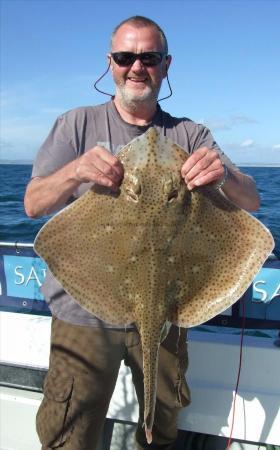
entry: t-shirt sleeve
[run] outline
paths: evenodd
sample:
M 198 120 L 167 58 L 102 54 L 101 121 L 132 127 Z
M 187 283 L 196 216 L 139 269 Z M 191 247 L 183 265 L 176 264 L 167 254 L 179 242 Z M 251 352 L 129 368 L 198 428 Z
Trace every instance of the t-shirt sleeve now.
M 196 132 L 194 135 L 191 143 L 192 147 L 192 152 L 196 151 L 199 148 L 205 146 L 216 151 L 220 154 L 222 162 L 229 168 L 233 170 L 239 170 L 238 168 L 231 160 L 221 149 L 215 140 L 208 128 L 202 125 L 198 124 Z
M 48 136 L 40 148 L 33 164 L 32 178 L 37 177 L 50 175 L 77 157 L 77 153 L 75 150 L 73 143 L 73 132 L 68 122 L 66 114 L 62 114 L 56 121 Z

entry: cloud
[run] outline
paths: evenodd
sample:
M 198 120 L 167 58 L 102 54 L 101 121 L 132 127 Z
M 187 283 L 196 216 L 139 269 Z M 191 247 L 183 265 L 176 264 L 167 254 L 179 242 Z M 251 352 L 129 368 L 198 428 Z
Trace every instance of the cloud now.
M 259 122 L 255 119 L 244 115 L 233 115 L 227 118 L 217 118 L 201 119 L 203 120 L 199 122 L 202 123 L 212 130 L 214 131 L 221 130 L 231 130 L 232 128 L 240 126 L 241 125 L 256 124 Z
M 47 76 L 13 84 L 6 83 L 0 91 L 1 117 L 1 132 L 2 138 L 0 159 L 23 159 L 33 157 L 40 145 L 46 137 L 56 117 L 62 113 L 80 104 L 92 104 L 92 93 L 89 75 L 79 75 L 69 79 L 65 82 L 60 79 L 53 85 L 54 80 Z
M 13 143 L 2 139 L 0 141 L 0 150 L 4 149 L 9 150 L 13 148 L 14 148 L 14 147 Z
M 274 149 L 280 149 L 280 144 L 276 144 L 271 147 Z
M 9 84 L 6 80 L 6 86 L 2 85 L 0 92 L 0 101 L 3 117 L 18 115 L 24 116 L 31 113 L 56 114 L 62 112 L 78 105 L 80 101 L 88 103 L 92 98 L 95 93 L 92 87 L 92 76 L 80 74 L 74 77 L 70 77 L 66 80 L 60 78 L 56 79 L 50 75 L 45 75 L 28 81 L 18 82 L 15 84 Z
M 260 165 L 264 166 L 271 165 L 275 165 L 280 166 L 280 152 L 276 152 L 272 147 L 262 145 L 253 141 L 252 139 L 247 139 L 241 142 L 221 142 L 221 147 L 228 157 L 236 164 L 241 166 L 254 165 Z
M 234 126 L 245 124 L 256 124 L 259 122 L 255 119 L 244 115 L 234 115 L 230 117 L 230 121 L 233 127 Z
M 245 148 L 252 147 L 254 143 L 255 142 L 251 139 L 247 139 L 241 143 L 240 146 L 241 147 Z
M 50 125 L 49 121 L 36 120 L 36 117 L 30 115 L 24 118 L 20 117 L 15 117 L 1 121 L 1 131 L 2 137 L 0 145 L 0 159 L 32 159 L 36 153 L 40 145 L 46 137 L 48 129 Z
M 228 130 L 230 129 L 230 125 L 226 123 L 226 120 L 217 118 L 212 118 L 214 119 L 202 119 L 200 122 L 210 129 L 214 131 L 221 130 Z

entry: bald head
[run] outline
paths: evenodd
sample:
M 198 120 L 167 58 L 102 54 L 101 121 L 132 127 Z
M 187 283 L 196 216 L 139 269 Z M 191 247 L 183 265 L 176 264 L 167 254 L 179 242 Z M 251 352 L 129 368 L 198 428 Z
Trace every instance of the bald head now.
M 152 20 L 147 18 L 143 16 L 133 16 L 129 18 L 124 20 L 119 24 L 117 25 L 112 34 L 111 39 L 111 49 L 112 49 L 114 41 L 114 39 L 119 29 L 125 25 L 130 25 L 137 29 L 142 28 L 150 27 L 155 29 L 158 33 L 162 45 L 162 49 L 167 55 L 168 51 L 168 45 L 166 37 L 163 31 L 157 23 Z

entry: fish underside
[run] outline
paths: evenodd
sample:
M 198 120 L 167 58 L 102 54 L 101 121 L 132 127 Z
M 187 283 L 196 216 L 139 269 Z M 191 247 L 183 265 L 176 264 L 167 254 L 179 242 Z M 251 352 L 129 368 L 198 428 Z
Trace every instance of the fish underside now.
M 155 408 L 158 353 L 163 331 L 169 323 L 188 328 L 205 322 L 226 309 L 239 299 L 249 286 L 273 248 L 273 239 L 269 231 L 255 218 L 235 206 L 213 187 L 207 186 L 189 191 L 181 177 L 180 170 L 188 155 L 182 148 L 157 132 L 153 127 L 126 145 L 117 156 L 124 165 L 124 179 L 117 194 L 106 188 L 95 185 L 75 202 L 54 216 L 41 230 L 36 238 L 34 246 L 35 250 L 45 261 L 54 275 L 70 295 L 84 308 L 106 322 L 118 325 L 135 323 L 140 333 L 143 353 L 144 393 L 144 420 L 147 442 L 151 443 Z

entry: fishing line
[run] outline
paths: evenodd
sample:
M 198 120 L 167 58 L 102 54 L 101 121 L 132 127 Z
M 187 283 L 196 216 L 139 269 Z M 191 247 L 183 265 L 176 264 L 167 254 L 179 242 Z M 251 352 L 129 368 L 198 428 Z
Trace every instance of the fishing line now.
M 245 326 L 246 321 L 245 308 L 245 302 L 244 295 L 240 301 L 242 305 L 242 323 L 240 341 L 240 342 L 239 365 L 234 397 L 233 404 L 232 420 L 230 434 L 229 436 L 227 445 L 226 450 L 229 450 L 232 441 L 232 437 L 234 425 L 236 409 L 236 400 L 239 387 L 240 376 L 242 364 L 243 349 L 243 345 Z

